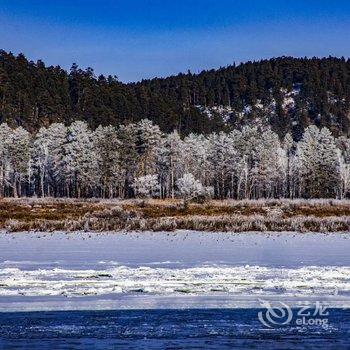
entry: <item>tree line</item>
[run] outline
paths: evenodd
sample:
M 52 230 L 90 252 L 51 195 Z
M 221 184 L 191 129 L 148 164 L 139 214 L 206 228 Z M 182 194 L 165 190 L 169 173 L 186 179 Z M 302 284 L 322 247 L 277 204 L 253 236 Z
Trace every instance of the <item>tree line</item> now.
M 31 131 L 35 131 L 54 122 L 69 124 L 76 120 L 84 120 L 91 127 L 125 124 L 129 122 L 136 123 L 146 118 L 160 126 L 161 130 L 168 133 L 176 129 L 181 136 L 196 133 L 207 133 L 232 130 L 244 126 L 259 123 L 263 126 L 269 127 L 282 138 L 289 132 L 295 140 L 300 140 L 303 132 L 309 125 L 328 128 L 337 136 L 350 136 L 349 114 L 350 110 L 350 60 L 342 58 L 303 58 L 283 57 L 231 65 L 215 70 L 209 70 L 196 74 L 190 72 L 165 78 L 159 78 L 126 84 L 122 83 L 114 76 L 96 76 L 92 68 L 81 69 L 74 63 L 68 73 L 59 66 L 46 66 L 43 61 L 28 61 L 23 54 L 15 55 L 0 50 L 0 122 L 6 122 L 13 127 L 22 126 Z M 225 118 L 212 107 L 225 107 L 229 112 Z M 287 95 L 296 90 L 292 104 L 286 104 Z
M 31 133 L 22 127 L 12 128 L 5 123 L 0 125 L 0 196 L 9 197 L 30 196 L 122 198 L 145 197 L 176 198 L 190 198 L 202 196 L 220 199 L 297 198 L 343 198 L 349 196 L 350 184 L 350 139 L 343 136 L 335 138 L 327 128 L 307 127 L 298 143 L 288 134 L 282 139 L 272 130 L 248 126 L 230 131 L 207 134 L 190 134 L 182 138 L 178 132 L 164 133 L 159 126 L 146 118 L 138 122 L 117 126 L 100 126 L 92 130 L 85 121 L 76 121 L 67 126 L 62 123 L 54 123 L 47 127 L 41 127 L 36 133 Z

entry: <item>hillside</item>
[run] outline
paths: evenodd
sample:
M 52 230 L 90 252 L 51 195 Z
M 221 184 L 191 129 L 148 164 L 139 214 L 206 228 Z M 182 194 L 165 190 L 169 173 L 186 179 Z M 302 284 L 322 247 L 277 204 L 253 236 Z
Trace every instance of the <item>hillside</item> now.
M 337 136 L 350 134 L 350 60 L 342 58 L 324 58 L 300 59 L 289 57 L 274 58 L 257 62 L 249 62 L 194 74 L 190 73 L 126 84 L 120 82 L 114 77 L 95 76 L 92 68 L 82 70 L 74 63 L 69 73 L 59 67 L 46 67 L 42 61 L 34 62 L 28 60 L 21 54 L 17 56 L 0 50 L 0 122 L 6 122 L 12 126 L 20 125 L 31 131 L 55 122 L 69 123 L 77 119 L 86 121 L 93 128 L 100 124 L 104 125 L 134 122 L 147 118 L 158 124 L 163 131 L 169 132 L 176 128 L 180 133 L 199 132 L 205 133 L 220 130 L 228 130 L 245 125 L 257 125 L 265 128 L 269 126 L 282 137 L 290 131 L 295 139 L 300 139 L 303 130 L 309 125 L 326 126 Z

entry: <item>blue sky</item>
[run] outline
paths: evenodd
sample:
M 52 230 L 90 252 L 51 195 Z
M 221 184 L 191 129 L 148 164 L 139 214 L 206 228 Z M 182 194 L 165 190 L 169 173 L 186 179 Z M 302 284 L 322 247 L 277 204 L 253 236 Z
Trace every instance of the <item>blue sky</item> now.
M 350 56 L 350 1 L 312 0 L 299 1 L 271 0 L 267 1 L 189 0 L 118 1 L 106 0 L 95 1 L 87 0 L 68 1 L 10 0 L 0 0 L 0 48 L 17 53 L 22 52 L 31 60 L 43 59 L 47 64 L 58 65 L 68 70 L 74 61 L 82 68 L 93 67 L 96 73 L 117 75 L 121 81 L 132 81 L 159 76 L 165 76 L 189 69 L 194 72 L 226 65 L 236 62 L 287 55 L 298 56 Z

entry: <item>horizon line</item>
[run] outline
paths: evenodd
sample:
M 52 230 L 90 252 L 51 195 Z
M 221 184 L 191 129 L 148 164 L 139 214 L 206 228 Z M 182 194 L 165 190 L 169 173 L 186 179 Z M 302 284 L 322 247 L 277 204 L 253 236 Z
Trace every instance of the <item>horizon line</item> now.
M 309 60 L 316 59 L 320 60 L 325 59 L 333 59 L 349 61 L 350 60 L 350 56 L 334 56 L 330 55 L 326 56 L 300 56 L 282 55 L 280 56 L 273 56 L 269 58 L 263 58 L 243 61 L 233 62 L 224 66 L 215 67 L 201 70 L 200 72 L 191 72 L 190 68 L 187 72 L 181 71 L 180 72 L 165 76 L 155 76 L 151 78 L 143 78 L 139 80 L 133 81 L 125 81 L 119 80 L 118 75 L 114 75 L 110 74 L 107 75 L 103 74 L 95 74 L 94 68 L 90 66 L 84 67 L 86 68 L 81 68 L 77 62 L 72 62 L 71 67 L 75 64 L 82 70 L 86 71 L 90 68 L 93 72 L 93 78 L 97 79 L 101 76 L 106 78 L 110 77 L 116 78 L 118 82 L 127 85 L 137 84 L 146 81 L 150 81 L 160 79 L 166 79 L 174 77 L 181 75 L 192 75 L 197 76 L 205 72 L 213 71 L 217 71 L 235 66 L 236 67 L 246 64 L 251 63 L 258 63 L 264 61 L 268 61 L 280 59 L 296 59 L 300 60 L 304 59 Z M 54 65 L 54 64 L 47 65 L 41 58 L 36 59 L 36 61 L 27 57 L 23 52 L 14 53 L 13 51 L 7 51 L 4 49 L 0 49 L 0 54 L 3 53 L 17 57 L 23 55 L 28 62 L 37 65 L 38 61 L 40 61 L 44 63 L 45 68 L 58 68 L 58 67 L 64 71 L 69 75 L 69 69 L 64 68 L 59 64 Z

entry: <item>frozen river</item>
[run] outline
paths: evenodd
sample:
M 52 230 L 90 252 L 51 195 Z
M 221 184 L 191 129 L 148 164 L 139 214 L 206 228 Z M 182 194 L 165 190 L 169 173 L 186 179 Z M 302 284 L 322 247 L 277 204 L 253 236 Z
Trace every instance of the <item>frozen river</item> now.
M 54 234 L 32 233 L 0 234 L 0 343 L 0 348 L 33 349 L 148 349 L 182 348 L 191 349 L 248 349 L 255 348 L 278 349 L 319 349 L 320 343 L 326 349 L 348 349 L 350 345 L 350 240 L 346 234 L 268 234 L 246 233 L 242 234 L 189 232 L 157 233 L 144 232 L 140 233 L 118 233 L 92 234 L 86 233 Z
M 284 300 L 291 304 L 302 301 L 325 301 L 336 307 L 350 304 L 350 240 L 347 234 L 342 234 L 244 233 L 240 234 L 179 231 L 174 233 L 159 232 L 90 234 L 86 233 L 32 233 L 0 234 L 0 307 L 2 311 L 35 310 L 100 309 L 130 309 L 258 307 L 262 300 Z

